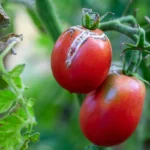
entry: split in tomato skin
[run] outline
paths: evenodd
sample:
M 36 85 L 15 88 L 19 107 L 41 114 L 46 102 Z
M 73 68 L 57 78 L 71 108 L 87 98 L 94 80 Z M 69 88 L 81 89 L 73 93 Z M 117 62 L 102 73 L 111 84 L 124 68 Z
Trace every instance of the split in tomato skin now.
M 122 74 L 120 75 L 111 74 L 107 78 L 103 83 L 97 90 L 90 93 L 85 99 L 81 107 L 80 114 L 80 126 L 83 133 L 91 142 L 97 145 L 102 146 L 113 146 L 121 143 L 131 136 L 134 131 L 139 123 L 142 112 L 144 101 L 146 91 L 145 86 L 142 82 L 134 77 L 130 77 Z
M 106 36 L 102 31 L 98 29 L 94 30 L 89 30 L 79 26 L 75 26 L 62 33 L 62 34 L 58 39 L 55 44 L 52 53 L 51 60 L 51 64 L 52 72 L 55 78 L 60 85 L 72 93 L 81 93 L 85 94 L 90 92 L 94 90 L 98 87 L 100 86 L 107 76 L 110 67 L 112 56 L 112 50 L 111 45 L 108 38 Z

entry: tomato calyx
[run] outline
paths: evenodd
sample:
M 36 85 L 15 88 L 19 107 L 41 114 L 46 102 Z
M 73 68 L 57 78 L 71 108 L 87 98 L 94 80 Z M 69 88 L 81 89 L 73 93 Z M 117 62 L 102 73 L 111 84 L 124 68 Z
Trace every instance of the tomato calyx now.
M 145 46 L 145 32 L 142 28 L 138 27 L 139 31 L 138 30 L 139 36 L 138 34 L 138 39 L 135 45 L 130 43 L 122 43 L 121 46 L 121 48 L 124 44 L 126 47 L 126 48 L 122 50 L 123 62 L 122 72 L 126 75 L 129 76 L 134 76 L 145 83 L 149 85 L 150 85 L 150 83 L 144 79 L 139 75 L 138 76 L 137 72 L 141 63 L 143 59 L 143 51 L 145 55 L 146 54 L 150 54 L 150 46 Z
M 69 33 L 70 33 L 70 37 L 71 36 L 74 34 L 75 30 L 78 30 L 80 33 L 73 41 L 69 49 L 65 63 L 66 63 L 67 68 L 69 68 L 72 62 L 72 61 L 75 57 L 78 52 L 78 51 L 81 46 L 81 45 L 85 43 L 89 37 L 96 39 L 100 39 L 104 41 L 106 41 L 106 35 L 104 33 L 100 34 L 96 34 L 96 33 L 90 31 L 90 30 L 82 28 L 83 27 L 78 26 L 74 26 L 70 28 L 69 28 L 64 35 L 64 36 Z
M 83 14 L 82 19 L 82 25 L 88 29 L 93 30 L 97 28 L 98 28 L 100 20 L 100 17 L 98 13 L 94 12 L 92 12 L 92 9 L 83 8 L 82 11 Z
M 83 15 L 82 16 L 82 25 L 86 28 L 92 30 L 99 28 L 100 21 L 102 21 L 106 16 L 110 14 L 113 15 L 115 14 L 111 12 L 108 12 L 102 16 L 100 18 L 100 15 L 96 12 L 92 12 L 92 9 L 83 8 L 82 11 Z
M 135 44 L 125 43 L 122 44 L 127 46 L 128 47 L 124 49 L 123 52 L 124 54 L 126 51 L 133 50 L 138 50 L 142 52 L 145 52 L 146 54 L 150 54 L 150 46 L 145 46 L 144 44 L 146 40 L 145 37 L 145 32 L 142 28 L 138 27 L 139 31 L 138 40 L 136 44 L 134 45 Z
M 124 70 L 122 70 L 122 73 L 128 76 L 132 76 L 137 78 L 139 80 L 150 86 L 150 82 L 149 82 L 143 78 L 137 73 L 135 71 L 135 73 Z
M 141 81 L 150 86 L 150 82 L 149 82 L 141 77 L 138 73 L 134 72 L 130 72 L 129 70 L 126 70 L 122 67 L 124 66 L 120 66 L 113 64 L 111 65 L 116 67 L 110 70 L 112 74 L 118 75 L 118 76 L 122 74 L 126 75 L 127 76 L 131 76 L 136 78 Z

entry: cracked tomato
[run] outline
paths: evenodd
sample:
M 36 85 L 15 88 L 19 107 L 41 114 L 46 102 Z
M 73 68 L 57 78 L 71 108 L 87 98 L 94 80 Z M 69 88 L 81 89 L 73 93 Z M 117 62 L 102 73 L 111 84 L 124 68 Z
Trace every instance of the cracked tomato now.
M 60 85 L 72 93 L 87 93 L 92 91 L 96 89 L 103 82 L 107 75 L 110 67 L 112 54 L 112 50 L 111 45 L 108 38 L 106 36 L 102 31 L 98 29 L 94 30 L 89 30 L 79 26 L 75 26 L 70 28 L 64 32 L 62 34 L 56 42 L 53 49 L 51 59 L 51 64 L 52 72 L 55 78 Z

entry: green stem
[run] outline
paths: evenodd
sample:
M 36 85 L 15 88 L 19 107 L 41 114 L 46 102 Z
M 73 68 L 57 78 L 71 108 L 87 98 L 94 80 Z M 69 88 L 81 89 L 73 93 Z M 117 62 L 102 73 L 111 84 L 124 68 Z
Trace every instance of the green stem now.
M 99 27 L 101 30 L 106 31 L 111 31 L 113 30 L 121 33 L 128 36 L 129 37 L 135 41 L 139 40 L 138 39 L 138 35 L 137 37 L 138 30 L 137 28 L 133 28 L 125 25 L 120 22 L 118 18 L 118 21 L 116 18 L 116 20 L 105 22 L 100 24 Z
M 138 47 L 144 47 L 145 37 L 145 33 L 144 29 L 140 28 L 139 29 L 139 38 L 137 44 Z
M 125 35 L 132 39 L 135 42 L 139 41 L 138 40 L 138 36 L 140 28 L 135 28 L 128 26 L 122 23 L 126 23 L 135 24 L 136 22 L 136 21 L 133 16 L 125 16 L 127 17 L 122 17 L 122 18 L 109 21 L 102 23 L 99 24 L 99 28 L 104 31 L 116 31 Z M 145 39 L 144 44 L 145 46 L 149 46 L 150 45 Z
M 11 41 L 11 45 L 10 43 L 5 50 L 1 53 L 0 58 L 2 61 L 3 59 L 12 48 L 18 41 L 13 41 L 12 43 Z
M 125 16 L 118 19 L 121 23 L 128 23 L 132 25 L 135 25 L 137 23 L 135 18 L 131 15 L 127 16 Z
M 57 17 L 54 7 L 51 0 L 36 0 L 36 8 L 39 16 L 45 28 L 50 36 L 52 36 L 53 40 L 56 41 L 62 32 L 61 23 L 60 23 L 58 18 Z
M 41 22 L 34 8 L 32 7 L 27 7 L 27 11 L 31 18 L 33 22 L 39 30 L 39 31 L 44 32 L 45 32 L 43 26 L 42 27 Z

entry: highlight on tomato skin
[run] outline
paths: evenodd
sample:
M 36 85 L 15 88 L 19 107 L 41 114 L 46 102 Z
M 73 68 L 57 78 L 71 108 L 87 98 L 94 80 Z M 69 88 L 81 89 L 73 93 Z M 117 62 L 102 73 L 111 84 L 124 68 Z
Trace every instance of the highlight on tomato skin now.
M 64 32 L 62 34 L 58 39 L 55 44 L 52 52 L 51 59 L 51 64 L 52 72 L 56 80 L 62 87 L 66 89 L 72 93 L 88 93 L 94 90 L 98 87 L 100 86 L 107 76 L 110 67 L 112 56 L 112 50 L 111 45 L 109 40 L 106 36 L 102 31 L 98 29 L 94 30 L 89 30 L 79 26 L 75 26 L 70 28 Z
M 145 86 L 142 81 L 139 80 L 134 77 L 130 77 L 122 74 L 120 75 L 110 74 L 101 86 L 97 90 L 92 92 L 88 94 L 83 103 L 81 107 L 80 114 L 80 124 L 81 130 L 87 139 L 93 143 L 100 146 L 113 146 L 121 143 L 128 139 L 132 134 L 135 130 L 140 120 L 146 92 Z

